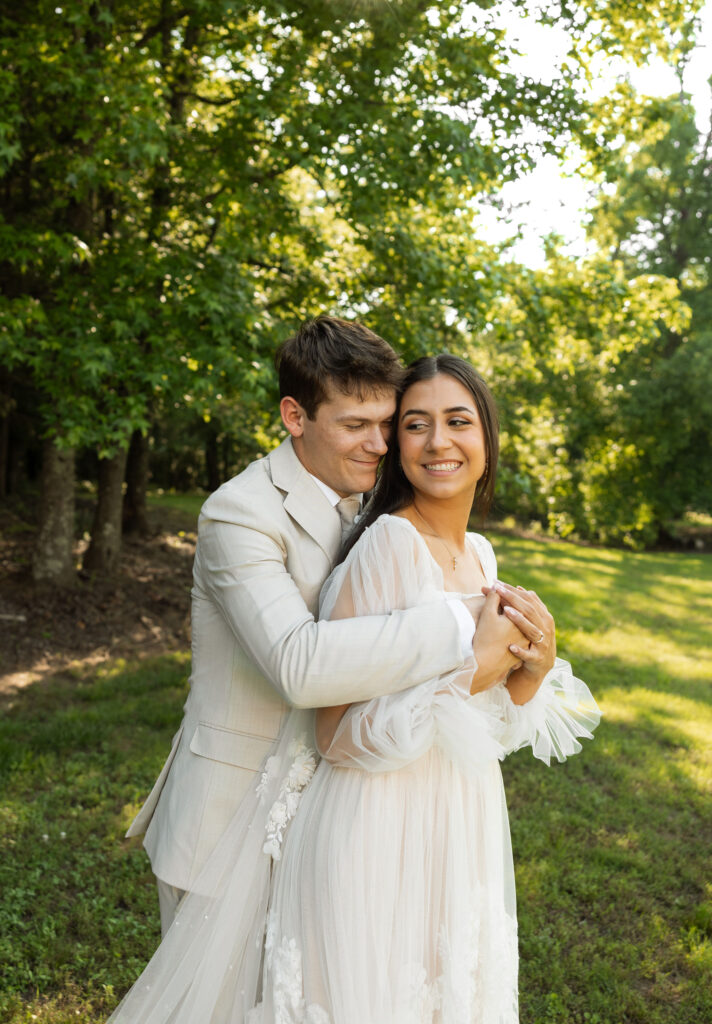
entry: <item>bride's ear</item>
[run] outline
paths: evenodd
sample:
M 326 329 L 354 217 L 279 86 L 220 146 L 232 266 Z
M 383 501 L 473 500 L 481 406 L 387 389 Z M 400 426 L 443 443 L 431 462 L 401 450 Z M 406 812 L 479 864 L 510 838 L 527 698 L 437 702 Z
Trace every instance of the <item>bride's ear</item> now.
M 292 437 L 301 437 L 303 433 L 304 428 L 303 424 L 306 417 L 306 413 L 303 407 L 292 397 L 286 396 L 280 400 L 280 414 L 285 427 Z

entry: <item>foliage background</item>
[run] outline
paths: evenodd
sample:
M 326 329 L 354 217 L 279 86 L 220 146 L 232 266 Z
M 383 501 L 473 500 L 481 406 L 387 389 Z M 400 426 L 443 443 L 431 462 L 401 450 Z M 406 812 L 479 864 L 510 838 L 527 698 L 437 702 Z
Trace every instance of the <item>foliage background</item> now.
M 96 482 L 99 497 L 85 569 L 114 572 L 118 558 L 123 477 L 129 483 L 123 523 L 146 528 L 140 514 L 149 477 L 162 487 L 215 486 L 279 438 L 272 359 L 277 343 L 316 311 L 361 317 L 408 358 L 445 348 L 469 357 L 489 376 L 500 404 L 505 435 L 498 511 L 561 535 L 638 546 L 670 541 L 680 518 L 710 510 L 710 345 L 710 136 L 697 130 L 690 96 L 640 98 L 626 81 L 595 101 L 588 85 L 594 58 L 617 53 L 638 64 L 655 55 L 682 69 L 695 44 L 701 0 L 659 0 L 652 6 L 609 2 L 392 3 L 325 0 L 245 6 L 226 0 L 86 0 L 63 7 L 37 0 L 0 14 L 0 176 L 0 365 L 0 497 L 40 484 L 44 492 L 33 569 L 37 580 L 71 583 L 76 563 L 73 476 Z M 590 255 L 575 261 L 552 235 L 544 268 L 535 271 L 513 262 L 508 246 L 492 246 L 476 234 L 476 203 L 497 203 L 501 184 L 523 176 L 544 154 L 573 155 L 600 195 L 590 220 Z M 554 73 L 523 74 L 499 7 L 569 30 L 570 51 Z

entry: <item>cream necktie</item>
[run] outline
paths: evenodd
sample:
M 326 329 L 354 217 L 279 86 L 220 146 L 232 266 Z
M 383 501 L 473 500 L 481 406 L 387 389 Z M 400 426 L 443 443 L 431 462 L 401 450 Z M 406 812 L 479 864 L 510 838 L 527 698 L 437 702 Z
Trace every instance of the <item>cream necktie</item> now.
M 355 517 L 360 512 L 361 503 L 359 498 L 354 496 L 348 496 L 341 499 L 335 506 L 341 520 L 342 532 L 342 543 L 352 528 Z

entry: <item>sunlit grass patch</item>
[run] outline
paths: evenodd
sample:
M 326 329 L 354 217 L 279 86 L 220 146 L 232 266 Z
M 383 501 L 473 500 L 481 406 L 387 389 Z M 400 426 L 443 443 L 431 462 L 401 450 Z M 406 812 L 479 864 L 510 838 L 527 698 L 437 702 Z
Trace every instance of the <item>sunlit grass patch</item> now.
M 167 509 L 183 513 L 196 524 L 199 513 L 208 496 L 207 494 L 185 493 L 176 493 L 160 491 L 150 493 L 147 498 L 148 507 L 156 510 Z
M 606 714 L 595 738 L 576 759 L 547 771 L 522 750 L 503 765 L 511 815 L 520 912 L 522 1019 L 527 1024 L 697 1024 L 712 1020 L 712 962 L 710 954 L 709 851 L 712 846 L 712 671 L 706 654 L 712 605 L 712 559 L 686 554 L 644 555 L 494 537 L 502 577 L 539 591 L 558 619 L 560 653 L 591 686 Z

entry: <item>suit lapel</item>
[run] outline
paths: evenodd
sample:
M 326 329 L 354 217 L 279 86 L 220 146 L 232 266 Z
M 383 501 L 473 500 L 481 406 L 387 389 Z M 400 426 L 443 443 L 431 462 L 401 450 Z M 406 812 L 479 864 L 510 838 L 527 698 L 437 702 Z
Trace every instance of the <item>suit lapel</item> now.
M 285 511 L 319 544 L 331 561 L 335 558 L 341 543 L 341 526 L 338 514 L 323 493 L 311 478 L 297 457 L 290 436 L 268 456 L 272 482 L 277 488 L 285 493 L 284 504 Z

